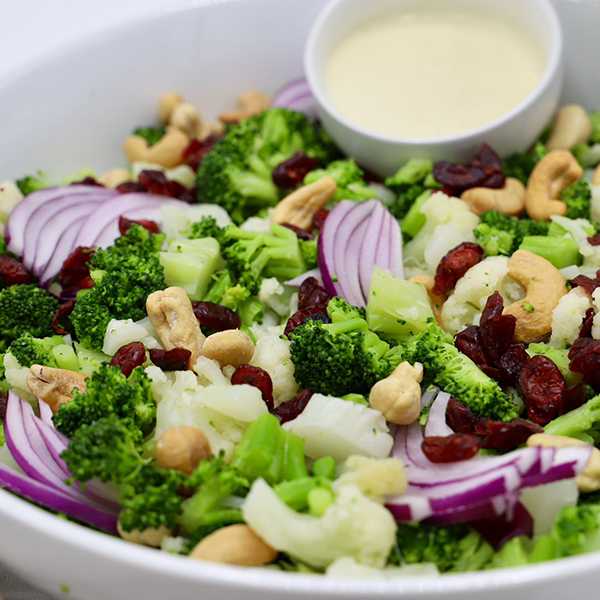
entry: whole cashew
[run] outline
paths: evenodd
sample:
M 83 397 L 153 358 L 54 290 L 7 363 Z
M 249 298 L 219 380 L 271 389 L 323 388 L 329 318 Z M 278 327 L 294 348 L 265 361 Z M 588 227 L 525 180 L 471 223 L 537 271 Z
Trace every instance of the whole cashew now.
M 161 165 L 166 168 L 172 168 L 184 163 L 183 153 L 189 143 L 189 138 L 181 129 L 168 125 L 166 133 L 156 144 L 150 147 L 145 139 L 140 136 L 134 135 L 128 137 L 124 143 L 124 150 L 127 157 L 130 162 L 148 162 Z
M 82 373 L 68 370 L 48 367 L 37 365 L 32 365 L 27 376 L 27 385 L 32 393 L 46 402 L 51 407 L 53 414 L 57 413 L 61 405 L 68 403 L 72 399 L 74 389 L 77 388 L 80 393 L 84 393 L 87 385 L 86 381 L 88 377 Z
M 160 97 L 158 109 L 158 117 L 161 124 L 166 125 L 170 122 L 171 116 L 174 110 L 179 104 L 183 103 L 183 99 L 181 95 L 175 92 L 168 92 Z
M 265 565 L 271 563 L 276 559 L 278 552 L 261 539 L 251 528 L 244 524 L 229 526 L 219 529 L 201 540 L 194 548 L 190 554 L 190 558 L 234 565 L 251 567 Z
M 551 134 L 546 144 L 548 150 L 570 150 L 574 147 L 579 144 L 588 142 L 592 133 L 592 125 L 588 113 L 582 106 L 575 104 L 562 106 L 557 112 Z
M 468 204 L 471 212 L 480 215 L 491 210 L 495 210 L 503 214 L 513 216 L 520 216 L 525 210 L 525 187 L 518 179 L 512 178 L 507 178 L 504 186 L 500 189 L 495 189 L 482 187 L 472 188 L 463 192 L 460 198 Z
M 598 165 L 595 169 L 592 181 L 592 184 L 596 186 L 600 184 L 600 165 Z
M 272 223 L 285 223 L 293 225 L 302 229 L 308 229 L 312 228 L 313 218 L 318 211 L 324 208 L 334 195 L 337 189 L 337 185 L 333 177 L 325 176 L 311 184 L 303 186 L 293 192 L 281 200 L 276 206 L 272 214 L 271 219 Z
M 239 95 L 237 101 L 238 105 L 238 109 L 222 113 L 219 117 L 222 122 L 227 124 L 234 123 L 259 113 L 268 108 L 271 103 L 270 98 L 261 92 L 254 90 L 247 90 Z
M 98 182 L 109 188 L 115 188 L 124 183 L 133 180 L 132 173 L 128 169 L 124 168 L 116 168 L 106 172 L 98 178 Z
M 419 385 L 423 378 L 423 365 L 417 362 L 413 367 L 407 362 L 403 362 L 386 378 L 376 383 L 371 389 L 369 396 L 369 403 L 372 408 L 382 413 L 388 422 L 400 425 L 408 425 L 416 421 L 421 411 L 421 389 Z
M 249 335 L 238 329 L 232 329 L 215 333 L 207 337 L 202 348 L 202 352 L 205 357 L 216 360 L 223 367 L 230 365 L 236 368 L 241 365 L 250 363 L 254 353 L 255 347 Z
M 198 321 L 193 311 L 192 305 L 185 291 L 179 287 L 171 287 L 161 291 L 157 291 L 148 296 L 146 304 L 147 312 L 151 322 L 163 346 L 167 350 L 175 348 L 184 348 L 191 351 L 191 356 L 187 367 L 192 370 L 201 354 L 205 337 L 201 331 Z
M 211 456 L 210 444 L 204 433 L 200 429 L 185 425 L 175 429 L 169 429 L 164 432 L 158 441 L 156 447 L 156 465 L 161 468 L 180 471 L 189 476 L 193 473 L 202 460 L 209 460 Z
M 519 283 L 525 288 L 526 294 L 525 298 L 508 306 L 504 310 L 504 314 L 513 315 L 517 319 L 514 338 L 515 342 L 531 343 L 542 341 L 550 335 L 552 326 L 552 313 L 558 304 L 561 297 L 567 293 L 565 281 L 559 271 L 547 260 L 527 250 L 518 250 L 512 256 L 509 262 L 509 270 L 508 275 Z
M 434 316 L 440 327 L 444 328 L 442 317 L 442 309 L 444 304 L 448 297 L 447 294 L 437 295 L 432 292 L 435 285 L 435 280 L 431 275 L 420 274 L 411 278 L 409 281 L 423 285 L 427 291 L 431 302 Z
M 568 210 L 566 204 L 560 200 L 560 192 L 580 179 L 583 174 L 583 169 L 571 153 L 566 150 L 553 150 L 538 162 L 531 174 L 528 182 L 525 199 L 526 210 L 530 218 L 536 220 L 549 220 L 552 215 L 564 216 Z
M 198 111 L 194 106 L 188 103 L 179 103 L 174 109 L 170 117 L 169 124 L 181 130 L 191 139 L 199 139 L 206 130 L 206 129 Z M 205 137 L 209 134 L 207 133 L 204 137 Z

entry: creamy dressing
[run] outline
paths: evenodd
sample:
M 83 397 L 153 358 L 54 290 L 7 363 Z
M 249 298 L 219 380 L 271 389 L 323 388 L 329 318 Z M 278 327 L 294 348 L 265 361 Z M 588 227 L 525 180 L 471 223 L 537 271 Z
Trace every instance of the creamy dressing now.
M 329 100 L 348 120 L 373 132 L 399 138 L 420 139 L 444 137 L 468 132 L 493 121 L 510 111 L 529 95 L 541 79 L 545 66 L 545 55 L 537 44 L 516 24 L 498 17 L 446 9 L 424 9 L 409 13 L 394 12 L 380 16 L 350 31 L 333 49 L 325 64 L 324 83 Z

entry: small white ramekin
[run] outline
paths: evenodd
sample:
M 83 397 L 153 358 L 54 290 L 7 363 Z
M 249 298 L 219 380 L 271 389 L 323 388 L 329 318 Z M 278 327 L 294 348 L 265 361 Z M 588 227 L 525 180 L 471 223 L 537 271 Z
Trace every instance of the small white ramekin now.
M 332 0 L 319 15 L 310 32 L 305 49 L 304 64 L 306 77 L 317 103 L 319 118 L 338 146 L 368 169 L 382 176 L 390 175 L 411 157 L 423 157 L 435 160 L 464 160 L 470 158 L 482 143 L 487 143 L 503 157 L 525 150 L 534 142 L 551 119 L 558 105 L 563 79 L 563 38 L 559 21 L 550 0 Z M 409 9 L 423 5 L 427 1 L 441 6 L 450 5 L 452 9 L 473 9 L 484 10 L 497 17 L 506 16 L 518 22 L 539 45 L 546 55 L 546 68 L 538 84 L 526 99 L 499 119 L 467 133 L 443 138 L 411 140 L 374 133 L 348 120 L 328 99 L 323 81 L 326 61 L 335 45 L 349 30 L 368 19 L 395 8 Z

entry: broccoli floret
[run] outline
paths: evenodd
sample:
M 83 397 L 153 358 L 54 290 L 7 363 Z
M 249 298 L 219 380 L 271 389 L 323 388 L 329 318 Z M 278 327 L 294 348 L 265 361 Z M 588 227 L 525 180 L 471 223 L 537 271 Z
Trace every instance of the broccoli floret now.
M 291 343 L 290 350 L 295 369 L 295 377 L 301 387 L 316 393 L 340 397 L 349 393 L 367 394 L 374 383 L 388 375 L 399 362 L 402 355 L 397 353 L 385 342 L 369 329 L 363 312 L 348 306 L 342 298 L 335 298 L 330 301 L 327 310 L 333 323 L 324 324 L 320 321 L 309 319 L 289 336 Z
M 534 147 L 530 152 L 516 154 L 503 161 L 503 169 L 506 176 L 518 179 L 526 186 L 530 175 L 535 166 L 548 152 L 548 150 L 541 141 L 538 141 Z
M 313 269 L 318 266 L 318 240 L 319 239 L 315 238 L 311 240 L 305 240 L 299 239 L 300 251 L 304 260 L 307 271 Z
M 36 191 L 49 187 L 51 185 L 45 173 L 39 171 L 36 176 L 30 175 L 24 177 L 16 181 L 17 186 L 23 195 L 27 195 Z
M 433 179 L 433 161 L 428 159 L 414 158 L 410 160 L 393 175 L 385 180 L 385 185 L 394 191 L 397 195 L 397 199 L 389 208 L 393 215 L 399 219 L 404 218 L 419 196 L 429 189 L 442 187 Z
M 337 185 L 337 189 L 331 200 L 331 204 L 335 204 L 344 199 L 361 201 L 370 199 L 376 197 L 377 193 L 366 184 L 364 180 L 364 171 L 357 165 L 353 159 L 346 159 L 332 162 L 324 169 L 313 170 L 306 175 L 303 182 L 304 185 L 308 185 L 326 176 L 332 177 L 335 181 Z
M 198 170 L 198 197 L 201 202 L 219 204 L 227 210 L 235 222 L 239 223 L 266 207 L 273 206 L 280 200 L 280 194 L 272 179 L 272 170 L 299 150 L 316 159 L 323 165 L 334 159 L 336 152 L 328 139 L 303 114 L 280 108 L 270 108 L 230 128 L 226 134 L 203 159 Z
M 129 377 L 125 377 L 119 368 L 102 364 L 89 381 L 85 391 L 74 390 L 72 400 L 61 406 L 59 411 L 53 418 L 54 426 L 64 434 L 70 437 L 83 425 L 90 425 L 99 419 L 114 415 L 133 430 L 148 433 L 154 425 L 156 413 L 156 406 L 153 400 L 151 389 L 151 380 L 145 373 L 142 367 L 135 368 Z
M 573 219 L 582 218 L 590 220 L 591 198 L 591 190 L 589 184 L 583 178 L 581 180 L 573 184 L 561 192 L 561 201 L 567 205 L 567 210 L 566 217 Z
M 55 332 L 52 325 L 52 319 L 60 307 L 59 301 L 48 292 L 32 284 L 22 284 L 8 287 L 0 291 L 0 349 L 4 349 L 14 340 L 27 333 L 37 338 L 51 337 Z
M 504 393 L 498 383 L 483 373 L 474 362 L 455 347 L 453 337 L 432 321 L 424 332 L 413 342 L 414 346 L 413 362 L 417 361 L 423 364 L 426 377 L 443 390 L 467 405 L 477 416 L 506 421 L 518 417 L 519 411 L 509 395 Z
M 220 242 L 223 230 L 217 223 L 216 219 L 212 217 L 203 217 L 200 221 L 192 224 L 188 236 L 191 239 L 198 239 L 207 237 L 211 237 Z
M 133 134 L 141 137 L 145 139 L 150 147 L 152 146 L 162 139 L 166 133 L 166 129 L 163 127 L 150 126 L 146 127 L 139 127 L 134 130 Z
M 522 219 L 505 215 L 497 211 L 489 211 L 481 215 L 479 225 L 473 230 L 477 243 L 483 246 L 488 255 L 504 254 L 509 255 L 515 252 L 521 244 L 525 236 L 544 236 L 548 234 L 550 222 Z
M 30 367 L 35 364 L 53 367 L 58 367 L 55 356 L 52 351 L 57 345 L 64 345 L 64 339 L 59 335 L 40 339 L 34 337 L 28 333 L 21 336 L 11 343 L 8 351 L 13 355 L 22 367 Z
M 151 293 L 166 288 L 163 272 L 158 253 L 164 239 L 163 235 L 153 235 L 140 225 L 133 225 L 124 236 L 117 239 L 114 245 L 104 250 L 98 250 L 91 259 L 91 274 L 95 286 L 80 297 L 70 318 L 78 338 L 86 347 L 98 351 L 102 350 L 106 330 L 111 319 L 125 319 L 140 320 L 146 316 L 146 299 Z

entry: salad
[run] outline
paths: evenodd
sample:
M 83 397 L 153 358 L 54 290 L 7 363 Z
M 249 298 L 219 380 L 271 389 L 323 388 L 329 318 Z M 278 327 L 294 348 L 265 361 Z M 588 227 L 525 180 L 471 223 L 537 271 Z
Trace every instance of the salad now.
M 413 158 L 383 181 L 341 154 L 315 119 L 315 107 L 304 80 L 288 84 L 271 99 L 253 90 L 240 95 L 238 108 L 211 124 L 176 92 L 161 97 L 156 124 L 137 128 L 123 143 L 128 165 L 99 175 L 88 169 L 60 181 L 39 173 L 0 184 L 0 351 L 0 486 L 69 519 L 130 542 L 195 559 L 236 565 L 342 576 L 386 577 L 461 572 L 524 565 L 600 550 L 600 315 L 600 116 L 575 105 L 564 106 L 532 150 L 503 160 L 485 144 L 467 164 Z

